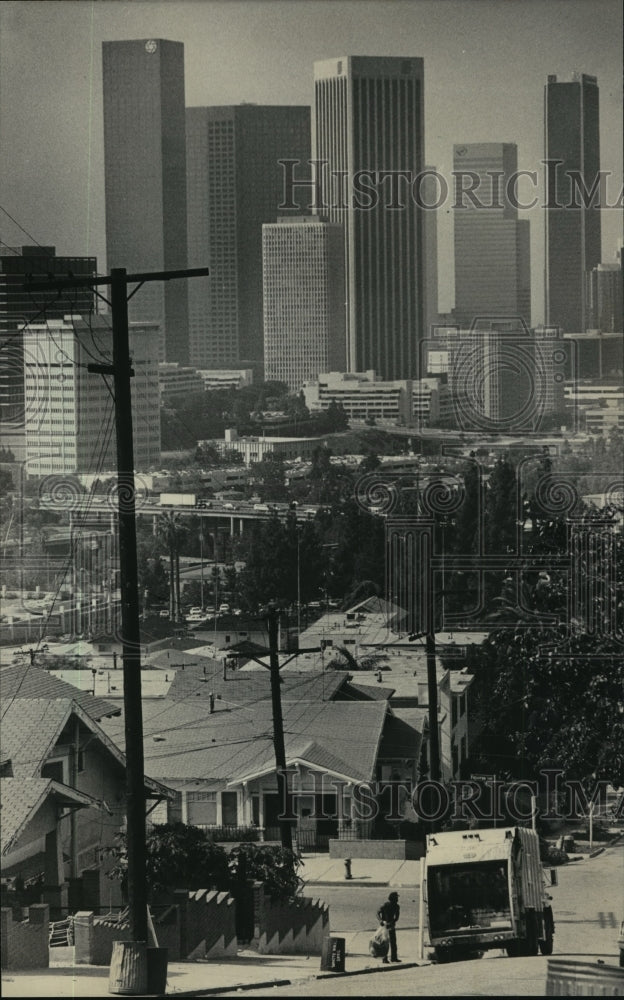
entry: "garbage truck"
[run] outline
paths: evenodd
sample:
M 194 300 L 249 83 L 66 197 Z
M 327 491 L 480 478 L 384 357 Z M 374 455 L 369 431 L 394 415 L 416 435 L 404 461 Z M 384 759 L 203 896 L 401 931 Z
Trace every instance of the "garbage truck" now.
M 480 956 L 488 949 L 503 949 L 511 956 L 548 955 L 553 951 L 554 921 L 548 887 L 556 884 L 557 871 L 546 872 L 541 865 L 539 839 L 535 830 L 519 827 L 504 827 L 488 829 L 461 830 L 429 834 L 426 839 L 426 852 L 423 860 L 422 901 L 425 933 L 438 963 Z

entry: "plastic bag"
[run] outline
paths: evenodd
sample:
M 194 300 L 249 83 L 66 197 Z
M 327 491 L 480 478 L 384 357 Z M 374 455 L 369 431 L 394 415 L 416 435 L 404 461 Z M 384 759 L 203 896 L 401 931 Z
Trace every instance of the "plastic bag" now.
M 373 957 L 380 958 L 386 957 L 389 949 L 389 933 L 387 927 L 381 924 L 369 942 L 369 952 Z

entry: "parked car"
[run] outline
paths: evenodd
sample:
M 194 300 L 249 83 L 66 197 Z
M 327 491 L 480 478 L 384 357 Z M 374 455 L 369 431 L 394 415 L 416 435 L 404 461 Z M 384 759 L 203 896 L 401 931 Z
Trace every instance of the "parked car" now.
M 227 603 L 222 603 L 219 608 L 219 613 L 222 614 L 229 614 L 231 609 L 229 604 Z

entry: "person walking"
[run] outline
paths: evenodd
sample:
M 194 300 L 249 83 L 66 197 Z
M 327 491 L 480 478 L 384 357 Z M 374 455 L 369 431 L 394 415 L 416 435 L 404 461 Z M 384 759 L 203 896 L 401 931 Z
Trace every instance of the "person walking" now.
M 396 963 L 402 961 L 398 958 L 397 949 L 396 927 L 400 914 L 400 907 L 398 902 L 399 894 L 394 891 L 389 894 L 387 899 L 378 910 L 377 916 L 381 924 L 387 928 L 389 937 L 390 953 L 390 959 L 384 956 L 383 963 L 387 965 L 389 961 Z

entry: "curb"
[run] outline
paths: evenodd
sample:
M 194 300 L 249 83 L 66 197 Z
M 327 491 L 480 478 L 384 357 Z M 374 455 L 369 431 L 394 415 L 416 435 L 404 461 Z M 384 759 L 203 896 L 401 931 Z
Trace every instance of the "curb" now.
M 293 985 L 293 981 L 289 979 L 274 979 L 265 981 L 241 984 L 224 985 L 217 987 L 208 987 L 189 990 L 174 990 L 170 992 L 165 992 L 164 997 L 173 996 L 181 998 L 203 997 L 209 995 L 220 995 L 226 993 L 250 990 L 265 989 L 282 986 L 288 986 Z
M 241 984 L 235 984 L 197 989 L 168 992 L 164 995 L 182 998 L 200 997 L 210 995 L 218 995 L 233 992 L 247 991 L 284 986 L 291 986 L 300 983 L 331 979 L 354 977 L 362 975 L 385 973 L 431 965 L 431 961 L 407 962 L 387 967 L 383 965 L 343 972 L 326 972 L 293 979 L 276 979 L 265 981 Z
M 417 968 L 423 965 L 427 965 L 432 964 L 429 962 L 402 962 L 396 965 L 386 967 L 383 965 L 362 969 L 332 973 L 331 972 L 318 974 L 311 978 L 315 980 L 320 980 L 340 978 L 381 973 L 387 973 L 404 969 Z
M 347 880 L 346 878 L 344 881 L 332 880 L 321 880 L 305 883 L 306 888 L 318 886 L 329 887 L 347 887 L 378 888 L 387 887 L 394 883 L 387 881 L 363 881 L 355 879 Z

